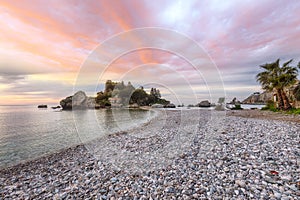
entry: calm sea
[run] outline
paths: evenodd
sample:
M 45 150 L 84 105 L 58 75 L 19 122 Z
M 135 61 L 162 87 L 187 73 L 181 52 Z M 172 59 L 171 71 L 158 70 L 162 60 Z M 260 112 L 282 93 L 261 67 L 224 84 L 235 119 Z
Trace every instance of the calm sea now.
M 39 109 L 34 106 L 0 106 L 0 168 L 10 166 L 26 160 L 37 158 L 46 154 L 56 152 L 64 148 L 92 140 L 114 132 L 124 131 L 146 122 L 156 115 L 153 111 L 118 109 L 82 110 L 72 111 L 54 112 L 51 108 L 45 109 Z

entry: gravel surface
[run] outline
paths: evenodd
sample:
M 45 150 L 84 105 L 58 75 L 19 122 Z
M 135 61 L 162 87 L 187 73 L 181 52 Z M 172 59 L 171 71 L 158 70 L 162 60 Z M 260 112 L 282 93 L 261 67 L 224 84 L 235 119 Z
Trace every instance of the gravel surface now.
M 299 137 L 300 127 L 299 123 L 267 119 L 246 118 L 234 116 L 225 116 L 226 112 L 204 111 L 192 110 L 188 111 L 164 111 L 155 119 L 137 129 L 110 135 L 85 145 L 81 145 L 35 160 L 0 170 L 0 199 L 7 199 L 100 199 L 260 199 L 300 199 L 300 141 Z

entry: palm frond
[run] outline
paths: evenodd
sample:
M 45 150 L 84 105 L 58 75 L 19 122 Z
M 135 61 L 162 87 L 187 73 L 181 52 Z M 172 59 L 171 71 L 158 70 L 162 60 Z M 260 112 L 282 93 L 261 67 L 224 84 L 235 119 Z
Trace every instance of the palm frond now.
M 275 62 L 271 63 L 267 63 L 259 66 L 265 70 L 261 72 L 256 75 L 256 79 L 262 86 L 262 88 L 269 91 L 275 88 L 280 89 L 282 89 L 291 85 L 295 83 L 297 78 L 298 70 L 296 67 L 289 66 L 291 62 L 292 64 L 292 59 L 287 62 L 285 62 L 280 68 L 280 59 L 277 59 Z M 299 61 L 298 66 L 300 69 L 300 63 Z

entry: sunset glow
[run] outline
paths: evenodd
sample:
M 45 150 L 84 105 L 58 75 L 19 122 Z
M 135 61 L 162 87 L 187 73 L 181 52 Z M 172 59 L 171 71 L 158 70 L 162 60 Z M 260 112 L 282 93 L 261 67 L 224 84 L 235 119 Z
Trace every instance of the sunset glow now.
M 194 57 L 195 50 L 187 43 L 158 35 L 145 39 L 142 35 L 133 35 L 121 39 L 108 51 L 100 51 L 102 43 L 119 34 L 134 29 L 149 27 L 155 27 L 174 31 L 186 36 L 203 48 L 207 55 L 198 55 L 197 63 L 202 66 L 209 66 L 208 61 L 216 64 L 224 84 L 225 91 L 228 99 L 235 97 L 242 100 L 252 93 L 260 90 L 260 86 L 255 80 L 255 76 L 259 71 L 259 65 L 279 59 L 285 60 L 294 59 L 294 65 L 300 61 L 300 2 L 291 0 L 287 1 L 225 1 L 179 1 L 143 1 L 137 0 L 111 1 L 107 0 L 91 1 L 65 1 L 1 0 L 0 5 L 0 90 L 1 96 L 0 105 L 49 103 L 56 104 L 63 98 L 72 94 L 78 73 L 92 52 L 99 50 L 98 54 L 110 58 L 111 52 L 118 54 L 118 45 L 128 47 L 143 43 L 153 43 L 158 42 L 168 48 L 188 51 Z M 117 58 L 107 69 L 105 76 L 101 77 L 100 82 L 81 83 L 89 95 L 93 95 L 98 83 L 102 84 L 105 79 L 130 81 L 136 86 L 159 80 L 171 86 L 170 90 L 175 91 L 177 95 L 182 96 L 186 104 L 191 103 L 197 103 L 188 95 L 196 94 L 199 99 L 205 99 L 207 93 L 204 79 L 197 77 L 191 64 L 174 53 L 158 49 L 146 48 L 132 51 Z M 108 63 L 90 59 L 99 70 L 104 68 Z M 209 73 L 209 68 L 203 67 L 203 77 L 215 76 Z M 185 79 L 191 85 L 190 89 L 182 88 L 182 83 Z M 161 88 L 162 95 L 168 98 L 168 90 Z M 167 38 L 158 41 L 152 38 Z

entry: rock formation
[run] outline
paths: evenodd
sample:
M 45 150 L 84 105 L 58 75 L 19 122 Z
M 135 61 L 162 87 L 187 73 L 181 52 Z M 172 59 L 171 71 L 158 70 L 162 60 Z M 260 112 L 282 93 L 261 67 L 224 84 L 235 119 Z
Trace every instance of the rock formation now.
M 273 93 L 271 92 L 264 92 L 262 93 L 256 92 L 252 94 L 244 100 L 241 102 L 244 104 L 263 104 L 267 103 L 267 101 L 273 100 Z
M 99 106 L 96 102 L 96 98 L 94 97 L 87 97 L 86 104 L 87 102 L 87 108 L 92 108 L 90 109 L 96 108 L 96 109 L 100 108 L 100 104 Z
M 211 103 L 207 100 L 203 100 L 205 101 L 201 101 L 198 105 L 197 103 L 197 106 L 202 107 L 210 107 L 211 105 Z
M 82 91 L 78 91 L 72 96 L 70 96 L 60 101 L 60 103 L 61 107 L 65 110 L 78 109 L 82 109 L 93 108 L 91 109 L 97 108 L 100 106 L 96 104 L 95 97 L 87 97 L 85 93 Z

